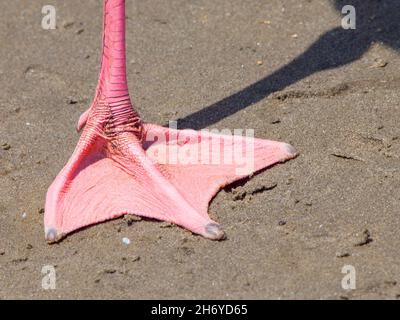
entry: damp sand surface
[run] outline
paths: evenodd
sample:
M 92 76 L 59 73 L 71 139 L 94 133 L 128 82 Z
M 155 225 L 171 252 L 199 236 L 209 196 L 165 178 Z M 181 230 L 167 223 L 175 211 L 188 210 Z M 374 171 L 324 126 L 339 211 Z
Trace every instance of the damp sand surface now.
M 229 239 L 214 243 L 169 224 L 137 219 L 117 219 L 76 232 L 58 244 L 49 245 L 44 241 L 43 212 L 46 190 L 73 151 L 79 136 L 74 129 L 79 116 L 90 105 L 98 77 L 102 18 L 102 7 L 98 1 L 53 1 L 57 11 L 57 30 L 41 29 L 41 1 L 15 1 L 0 6 L 0 298 L 50 298 L 215 299 L 271 298 L 288 299 L 397 299 L 400 295 L 400 221 L 399 217 L 400 199 L 400 76 L 398 2 L 381 0 L 382 6 L 355 0 L 360 15 L 356 31 L 341 29 L 340 1 L 278 0 L 127 1 L 127 32 L 128 80 L 134 104 L 146 121 L 163 124 L 176 119 L 183 128 L 254 129 L 256 137 L 290 142 L 301 153 L 296 159 L 269 169 L 240 184 L 222 190 L 210 205 L 210 215 L 224 226 Z M 43 266 L 54 266 L 57 275 L 56 290 L 42 290 Z M 356 273 L 356 290 L 344 290 L 341 285 L 344 265 L 354 266 Z

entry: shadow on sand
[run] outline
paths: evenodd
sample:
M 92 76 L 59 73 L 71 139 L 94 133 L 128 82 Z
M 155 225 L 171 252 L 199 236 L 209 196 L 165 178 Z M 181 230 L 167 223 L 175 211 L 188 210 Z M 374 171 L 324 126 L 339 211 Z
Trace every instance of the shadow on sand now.
M 356 9 L 356 30 L 346 30 L 340 27 L 335 28 L 325 33 L 302 54 L 285 66 L 264 78 L 250 85 L 236 93 L 183 118 L 178 121 L 179 128 L 190 128 L 198 130 L 214 124 L 227 117 L 260 101 L 275 91 L 279 91 L 317 72 L 342 66 L 350 63 L 360 58 L 374 42 L 381 42 L 397 51 L 400 47 L 400 0 L 330 0 L 335 8 L 340 12 L 345 5 L 353 5 Z

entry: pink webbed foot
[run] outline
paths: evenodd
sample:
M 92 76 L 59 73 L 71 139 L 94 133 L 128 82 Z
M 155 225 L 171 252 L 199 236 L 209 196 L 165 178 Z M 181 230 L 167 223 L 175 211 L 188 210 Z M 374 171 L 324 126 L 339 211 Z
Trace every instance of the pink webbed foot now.
M 107 138 L 101 125 L 105 122 L 89 116 L 88 123 L 73 155 L 48 190 L 45 214 L 45 227 L 46 239 L 50 242 L 56 242 L 69 233 L 80 228 L 127 214 L 132 214 L 170 222 L 181 226 L 208 239 L 217 240 L 225 239 L 225 235 L 218 223 L 209 218 L 208 211 L 209 202 L 222 187 L 236 180 L 247 176 L 267 166 L 293 158 L 296 154 L 292 147 L 284 143 L 250 138 L 218 135 L 210 133 L 190 130 L 176 130 L 148 124 L 143 125 L 142 139 L 132 132 L 121 132 L 112 138 Z
M 125 39 L 125 0 L 104 0 L 103 47 L 102 62 L 96 96 L 93 105 L 79 118 L 78 129 L 84 129 L 74 153 L 51 185 L 47 193 L 45 211 L 45 235 L 49 242 L 56 242 L 69 233 L 80 228 L 127 214 L 132 214 L 171 222 L 209 239 L 220 240 L 226 237 L 221 227 L 208 216 L 208 206 L 211 199 L 221 188 L 234 181 L 250 175 L 261 169 L 297 156 L 295 150 L 289 144 L 246 137 L 225 135 L 189 130 L 176 130 L 148 124 L 142 124 L 130 101 L 126 76 Z

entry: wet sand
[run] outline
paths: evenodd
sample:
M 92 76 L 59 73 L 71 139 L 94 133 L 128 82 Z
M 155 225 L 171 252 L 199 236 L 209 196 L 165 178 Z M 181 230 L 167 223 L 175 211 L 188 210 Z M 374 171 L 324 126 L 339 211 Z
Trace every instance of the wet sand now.
M 378 10 L 365 3 L 359 11 L 360 27 L 353 36 L 340 28 L 341 14 L 329 1 L 302 0 L 234 1 L 127 0 L 127 31 L 128 77 L 132 99 L 144 120 L 161 124 L 178 119 L 181 127 L 230 129 L 253 128 L 257 137 L 292 143 L 301 154 L 296 159 L 264 171 L 248 181 L 221 191 L 210 205 L 211 216 L 224 226 L 229 239 L 218 243 L 206 240 L 177 227 L 154 221 L 117 219 L 74 233 L 58 244 L 49 245 L 44 241 L 43 210 L 46 190 L 73 151 L 79 136 L 74 129 L 79 115 L 88 108 L 94 93 L 99 69 L 102 10 L 100 1 L 54 1 L 58 17 L 56 30 L 43 30 L 41 8 L 49 2 L 15 0 L 0 5 L 0 298 L 53 298 L 212 299 L 216 298 L 295 299 L 307 298 L 328 299 L 400 298 L 399 236 L 400 178 L 400 95 L 398 21 L 384 12 L 400 12 L 396 1 L 381 1 L 387 6 Z M 42 290 L 42 266 L 53 265 L 57 274 L 56 290 Z M 344 265 L 353 265 L 356 271 L 356 290 L 344 290 L 341 285 Z M 128 246 L 121 241 L 124 237 L 131 239 Z

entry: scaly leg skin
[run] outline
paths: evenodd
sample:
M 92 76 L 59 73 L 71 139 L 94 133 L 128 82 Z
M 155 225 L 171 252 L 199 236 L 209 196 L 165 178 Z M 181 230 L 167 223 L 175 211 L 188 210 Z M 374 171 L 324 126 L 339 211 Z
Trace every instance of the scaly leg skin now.
M 126 81 L 125 42 L 125 0 L 104 0 L 103 54 L 101 70 L 94 104 L 79 118 L 78 129 L 83 129 L 82 135 L 72 156 L 56 178 L 47 192 L 44 223 L 46 240 L 51 243 L 58 241 L 71 232 L 86 226 L 129 214 L 152 218 L 173 223 L 211 240 L 221 240 L 226 236 L 220 226 L 208 216 L 208 205 L 217 192 L 224 186 L 269 166 L 295 157 L 296 153 L 293 147 L 284 143 L 238 136 L 227 136 L 204 132 L 170 129 L 151 124 L 143 123 L 131 104 Z

